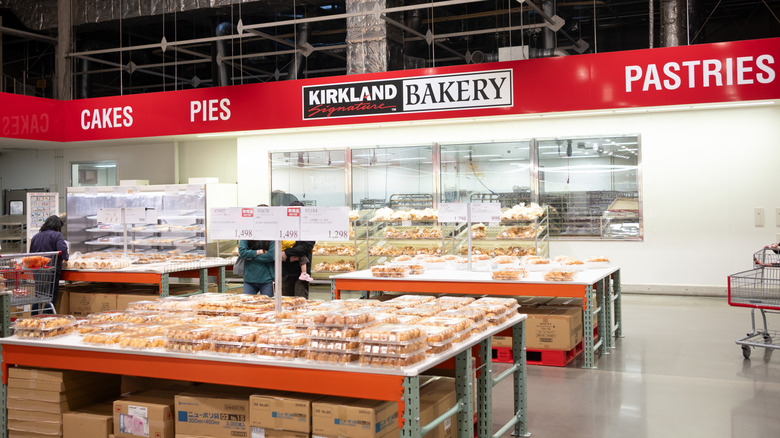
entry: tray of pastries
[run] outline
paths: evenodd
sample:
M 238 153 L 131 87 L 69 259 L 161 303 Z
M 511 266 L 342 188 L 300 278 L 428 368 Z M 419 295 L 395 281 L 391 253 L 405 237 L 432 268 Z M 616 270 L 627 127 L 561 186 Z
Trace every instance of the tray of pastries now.
M 15 321 L 13 326 L 15 335 L 25 338 L 49 338 L 68 334 L 74 331 L 75 327 L 75 318 L 69 315 L 52 315 L 48 316 L 36 316 L 25 318 L 20 318 Z
M 120 336 L 117 345 L 121 348 L 140 350 L 160 349 L 164 347 L 165 341 L 165 337 L 161 335 L 151 335 L 139 333 L 131 333 Z
M 381 324 L 376 326 L 371 327 L 361 330 L 359 334 L 359 338 L 361 342 L 381 343 L 390 343 L 399 345 L 403 345 L 415 342 L 420 340 L 424 340 L 424 334 L 422 330 L 419 326 L 402 324 Z
M 562 281 L 574 281 L 575 271 L 571 270 L 561 269 L 554 269 L 549 271 L 544 274 L 544 280 L 547 281 L 559 282 Z
M 392 278 L 404 278 L 410 276 L 410 270 L 408 265 L 394 264 L 387 264 L 383 265 L 371 266 L 371 273 L 373 277 Z
M 585 261 L 585 266 L 589 269 L 593 269 L 606 268 L 610 266 L 610 261 L 607 257 L 601 256 L 594 256 L 592 257 L 588 257 Z
M 343 364 L 357 362 L 359 357 L 359 354 L 348 352 L 349 353 L 330 351 L 306 351 L 305 358 L 309 361 L 317 363 L 330 364 Z
M 492 271 L 491 277 L 493 280 L 506 281 L 512 281 L 519 280 L 527 276 L 527 271 L 523 268 L 516 267 L 518 268 L 505 268 L 499 269 Z
M 93 332 L 85 334 L 82 338 L 82 342 L 89 344 L 114 345 L 118 344 L 123 337 L 133 334 L 133 332 L 127 329 L 121 328 L 116 328 L 99 332 Z
M 312 338 L 309 340 L 308 349 L 309 351 L 326 352 L 336 351 L 337 352 L 357 352 L 360 344 L 358 341 L 354 340 L 346 341 L 330 339 L 322 339 Z
M 365 354 L 360 356 L 359 361 L 359 365 L 363 366 L 389 368 L 396 369 L 402 368 L 416 364 L 425 360 L 425 353 L 418 353 L 406 356 L 373 354 Z

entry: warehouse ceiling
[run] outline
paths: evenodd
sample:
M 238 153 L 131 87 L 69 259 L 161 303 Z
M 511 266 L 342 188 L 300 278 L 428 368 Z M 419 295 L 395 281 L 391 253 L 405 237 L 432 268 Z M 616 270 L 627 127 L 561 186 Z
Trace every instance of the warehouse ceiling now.
M 347 43 L 359 43 L 362 35 L 353 33 L 363 25 L 364 35 L 370 35 L 370 26 L 352 22 L 352 35 L 348 35 L 347 7 L 358 2 L 314 0 L 125 0 L 117 1 L 71 0 L 72 46 L 70 52 L 73 98 L 107 96 L 340 75 L 347 74 Z M 445 0 L 435 1 L 367 0 L 359 3 L 364 9 L 382 8 L 382 23 L 392 30 L 389 39 L 395 54 L 402 53 L 403 63 L 390 69 L 401 69 L 496 61 L 500 49 L 528 47 L 530 57 L 612 52 L 668 45 L 664 27 L 673 21 L 683 26 L 682 44 L 697 44 L 774 37 L 780 36 L 780 0 L 668 0 L 563 0 L 543 5 L 541 0 Z M 2 91 L 46 97 L 54 97 L 56 55 L 52 38 L 57 38 L 57 0 L 0 0 L 2 23 Z M 669 2 L 690 10 L 686 18 L 667 14 Z

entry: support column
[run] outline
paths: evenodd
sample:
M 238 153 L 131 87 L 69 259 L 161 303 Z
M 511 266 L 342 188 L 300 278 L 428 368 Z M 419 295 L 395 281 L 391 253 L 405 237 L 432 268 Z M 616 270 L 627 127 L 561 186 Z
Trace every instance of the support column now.
M 60 100 L 72 100 L 72 81 L 71 60 L 66 57 L 71 49 L 72 39 L 71 0 L 58 0 L 58 9 L 57 13 L 58 21 L 58 38 L 56 49 L 56 81 L 54 91 L 54 98 Z
M 385 7 L 399 6 L 404 3 L 400 0 L 346 0 L 346 13 L 367 12 L 367 15 L 347 18 L 347 74 L 356 74 L 380 72 L 403 69 L 403 30 L 390 25 L 379 17 Z M 402 21 L 400 13 L 390 14 L 391 18 Z
M 687 36 L 687 12 L 684 1 L 678 0 L 660 0 L 660 6 L 661 18 L 660 29 L 661 47 L 672 47 L 684 45 L 688 45 Z

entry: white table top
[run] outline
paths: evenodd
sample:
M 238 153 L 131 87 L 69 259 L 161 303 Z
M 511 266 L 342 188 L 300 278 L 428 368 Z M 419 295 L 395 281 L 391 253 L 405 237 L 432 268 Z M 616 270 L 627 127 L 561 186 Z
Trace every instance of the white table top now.
M 493 280 L 491 272 L 442 269 L 428 269 L 422 274 L 399 278 L 373 277 L 370 269 L 330 276 L 331 279 L 362 280 L 389 280 L 402 282 L 407 281 L 427 281 L 442 282 L 485 283 L 550 284 L 557 284 L 592 285 L 605 278 L 618 270 L 616 265 L 604 268 L 594 269 L 586 269 L 576 272 L 573 281 L 558 282 L 548 281 L 543 279 L 544 272 L 528 272 L 528 276 L 519 280 Z
M 310 362 L 304 359 L 287 360 L 270 358 L 266 359 L 255 356 L 222 355 L 211 352 L 188 353 L 172 352 L 161 350 L 135 350 L 109 346 L 99 346 L 82 343 L 81 336 L 76 333 L 52 338 L 38 340 L 13 336 L 0 339 L 0 345 L 14 345 L 43 348 L 76 350 L 144 356 L 168 357 L 180 359 L 213 361 L 229 363 L 248 363 L 260 365 L 307 369 L 404 376 L 416 376 L 440 363 L 477 344 L 483 340 L 517 324 L 528 317 L 524 314 L 518 314 L 499 326 L 492 326 L 478 336 L 471 336 L 467 341 L 454 344 L 453 348 L 442 353 L 430 356 L 426 360 L 410 366 L 398 369 L 363 366 L 356 364 L 327 364 Z M 52 351 L 52 359 L 56 362 L 56 353 Z

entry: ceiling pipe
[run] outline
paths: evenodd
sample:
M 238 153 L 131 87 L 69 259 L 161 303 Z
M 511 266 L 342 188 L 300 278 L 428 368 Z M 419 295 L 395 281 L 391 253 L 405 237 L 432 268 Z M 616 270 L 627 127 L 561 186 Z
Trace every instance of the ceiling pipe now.
M 0 33 L 21 37 L 23 38 L 36 40 L 45 42 L 53 44 L 57 44 L 58 40 L 54 37 L 50 37 L 33 33 L 10 28 L 4 26 L 0 26 Z
M 435 41 L 432 37 L 428 37 L 413 29 L 397 21 L 390 18 L 386 14 L 381 14 L 380 18 L 385 21 L 404 30 L 405 31 L 422 38 L 430 44 L 433 44 L 455 55 L 464 60 L 466 60 L 466 56 L 460 53 L 453 49 Z
M 299 79 L 304 63 L 303 61 L 304 57 L 308 57 L 312 52 L 311 47 L 308 43 L 309 30 L 310 28 L 308 23 L 303 23 L 298 26 L 297 42 L 300 46 L 304 46 L 308 45 L 310 49 L 305 52 L 300 50 L 296 50 L 293 56 L 293 61 L 290 66 L 288 78 L 290 80 L 295 80 Z
M 227 64 L 224 60 L 226 52 L 225 39 L 216 41 L 217 54 L 216 61 L 218 69 L 218 86 L 224 86 L 228 85 L 228 77 Z M 216 27 L 215 36 L 224 36 L 233 34 L 233 27 L 231 23 L 227 22 L 222 22 Z

